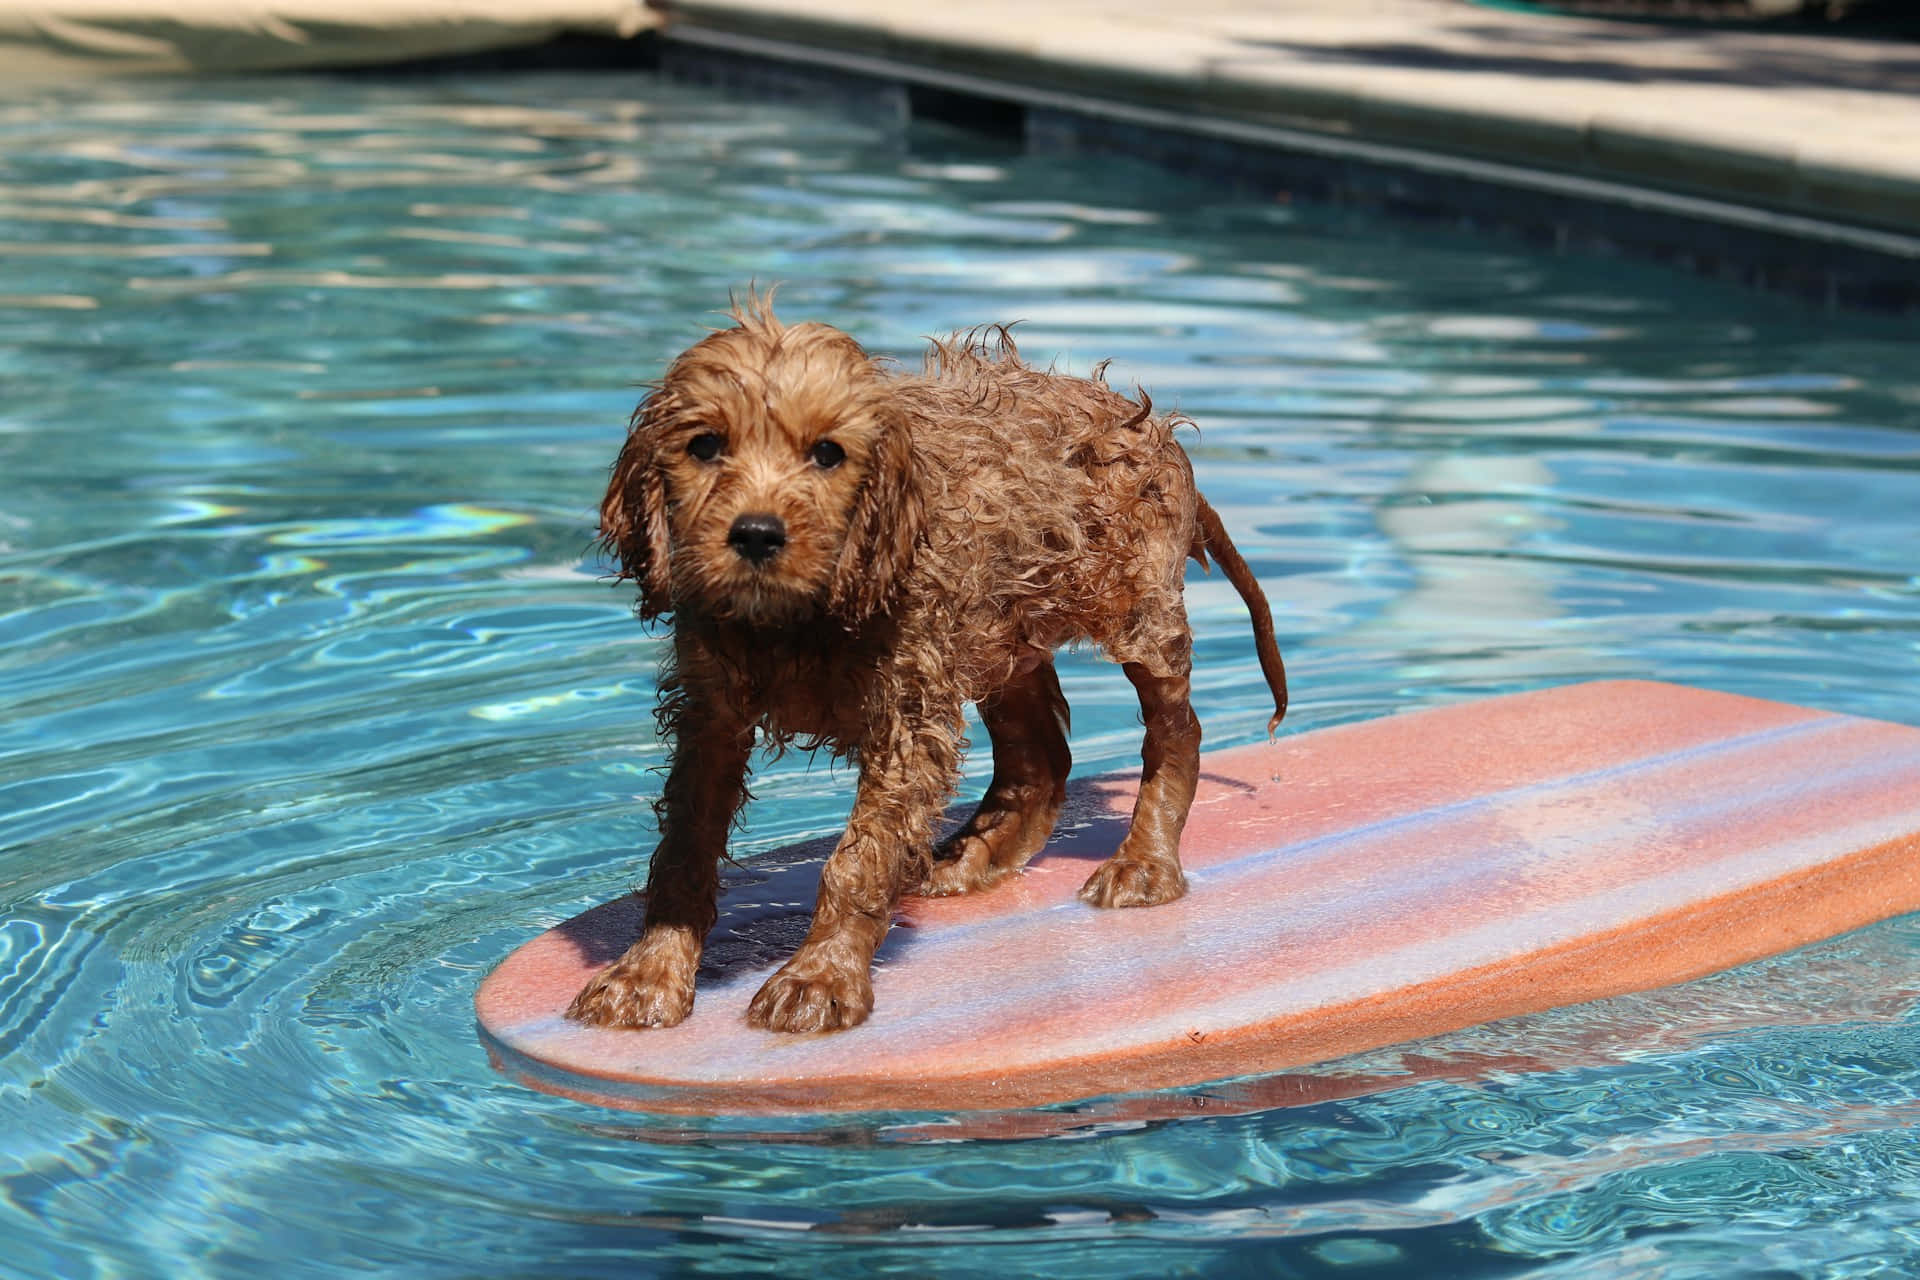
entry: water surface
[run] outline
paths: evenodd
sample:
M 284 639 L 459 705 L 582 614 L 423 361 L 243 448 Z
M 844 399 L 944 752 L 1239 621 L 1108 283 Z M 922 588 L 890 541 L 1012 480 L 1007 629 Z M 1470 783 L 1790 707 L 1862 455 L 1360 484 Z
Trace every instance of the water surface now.
M 1307 1073 L 1306 1101 L 1239 1114 L 1144 1125 L 1062 1108 L 1025 1140 L 924 1141 L 954 1128 L 941 1116 L 848 1117 L 768 1132 L 607 1112 L 529 1092 L 489 1070 L 470 1019 L 474 984 L 512 946 L 640 879 L 661 752 L 649 712 L 657 646 L 593 549 L 595 503 L 637 392 L 748 281 L 781 282 L 783 314 L 827 319 L 908 362 L 930 332 L 1013 319 L 1029 357 L 1143 386 L 1202 425 L 1189 444 L 1202 483 L 1272 596 L 1296 691 L 1289 731 L 1577 678 L 1651 676 L 1920 725 L 1920 385 L 1910 332 L 1612 260 L 1547 258 L 1497 241 L 1246 198 L 1114 159 L 1025 158 L 996 144 L 610 76 L 501 75 L 400 80 L 149 81 L 0 97 L 0 1237 L 0 1273 L 17 1275 L 676 1274 L 1849 1275 L 1920 1260 L 1920 923 L 1908 918 L 1691 986 L 1522 1020 Z M 1257 740 L 1268 712 L 1241 608 L 1222 579 L 1193 578 L 1198 706 L 1213 746 Z M 791 756 L 763 769 L 739 857 L 836 829 L 851 795 L 848 775 Z M 1125 680 L 1091 654 L 1062 659 L 1080 773 L 1133 765 L 1139 731 Z

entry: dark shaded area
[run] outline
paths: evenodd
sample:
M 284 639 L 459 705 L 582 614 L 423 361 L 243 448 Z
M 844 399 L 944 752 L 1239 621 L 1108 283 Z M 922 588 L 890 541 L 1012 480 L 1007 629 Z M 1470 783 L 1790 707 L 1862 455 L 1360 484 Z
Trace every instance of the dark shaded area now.
M 932 122 L 990 136 L 1017 140 L 1024 136 L 1026 111 L 1023 104 L 926 85 L 911 85 L 908 89 L 908 108 L 915 120 Z
M 638 935 L 645 904 L 644 896 L 636 892 L 603 904 L 561 923 L 556 928 L 578 951 L 584 963 L 599 967 L 610 964 L 620 956 Z
M 834 838 L 807 841 L 744 864 L 723 867 L 719 921 L 707 940 L 698 975 L 701 985 L 718 983 L 742 973 L 763 969 L 783 962 L 802 941 L 810 924 L 820 864 L 834 847 Z M 584 963 L 597 968 L 614 962 L 639 935 L 645 908 L 645 896 L 637 891 L 604 903 L 555 927 L 577 949 Z
M 1596 33 L 1583 27 L 1578 40 L 1582 56 L 1563 56 L 1573 40 L 1550 25 L 1531 27 L 1490 23 L 1457 26 L 1452 29 L 1485 47 L 1472 52 L 1411 43 L 1381 43 L 1332 46 L 1276 41 L 1244 41 L 1253 47 L 1283 51 L 1304 62 L 1517 75 L 1545 80 L 1576 79 L 1628 84 L 1684 83 L 1761 88 L 1823 88 L 1920 94 L 1920 49 L 1897 43 L 1871 58 L 1836 56 L 1835 46 L 1818 40 L 1781 36 L 1698 40 L 1708 32 L 1650 28 L 1644 23 L 1621 23 L 1616 31 Z M 1608 45 L 1639 47 L 1680 34 L 1675 50 L 1704 55 L 1690 62 L 1678 57 L 1672 65 L 1649 65 L 1629 57 L 1611 59 L 1603 52 Z
M 357 79 L 373 79 L 446 74 L 559 70 L 597 72 L 655 70 L 659 66 L 660 42 L 657 33 L 648 30 L 631 39 L 585 34 L 564 34 L 542 43 L 383 64 L 361 64 L 301 69 Z
M 1920 38 L 1920 18 L 1904 0 L 1804 0 L 1787 12 L 1769 12 L 1746 0 L 1541 0 L 1537 3 L 1504 3 L 1498 7 L 1545 14 L 1632 19 L 1692 26 L 1704 25 L 1774 31 L 1788 30 L 1798 34 L 1837 34 Z

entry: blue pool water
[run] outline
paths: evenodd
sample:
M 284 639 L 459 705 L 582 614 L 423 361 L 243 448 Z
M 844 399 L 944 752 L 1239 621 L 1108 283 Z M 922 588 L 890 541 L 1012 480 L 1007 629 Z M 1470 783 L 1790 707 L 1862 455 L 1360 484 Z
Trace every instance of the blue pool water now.
M 1920 379 L 1911 332 L 1611 260 L 1546 258 L 1503 243 L 1236 196 L 1111 159 L 1029 159 L 994 144 L 613 77 L 534 75 L 376 82 L 308 78 L 0 90 L 0 1245 L 4 1276 L 599 1275 L 1872 1275 L 1920 1267 L 1920 919 L 1903 919 L 1690 986 L 1529 1018 L 1298 1074 L 1257 1110 L 1149 1124 L 1060 1107 L 1023 1140 L 956 1139 L 946 1116 L 870 1116 L 761 1128 L 602 1111 L 528 1091 L 489 1070 L 469 1008 L 480 975 L 528 936 L 636 882 L 660 750 L 649 713 L 656 650 L 593 550 L 595 502 L 640 383 L 749 280 L 784 282 L 783 311 L 832 321 L 909 360 L 928 332 L 1018 318 L 1028 354 L 1082 371 L 1099 359 L 1203 424 L 1191 447 L 1201 481 L 1273 597 L 1296 691 L 1290 731 L 1587 676 L 1646 675 L 1920 724 Z M 1242 611 L 1221 579 L 1194 579 L 1199 705 L 1213 746 L 1257 740 L 1267 714 Z M 742 857 L 836 828 L 850 780 L 791 756 L 763 770 Z M 1063 661 L 1081 773 L 1129 766 L 1139 735 L 1125 680 L 1091 656 Z

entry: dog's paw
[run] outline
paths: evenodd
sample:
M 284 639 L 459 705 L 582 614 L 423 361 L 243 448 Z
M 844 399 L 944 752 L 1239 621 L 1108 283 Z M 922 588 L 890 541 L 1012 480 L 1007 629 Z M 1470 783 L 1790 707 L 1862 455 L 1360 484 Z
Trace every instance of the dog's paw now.
M 925 879 L 914 890 L 924 896 L 955 896 L 979 891 L 997 883 L 1007 873 L 989 863 L 989 852 L 984 843 L 974 838 L 951 846 L 936 857 Z
M 1155 906 L 1176 900 L 1187 892 L 1187 882 L 1177 863 L 1158 859 L 1138 861 L 1113 858 L 1098 867 L 1079 891 L 1078 897 L 1093 906 L 1107 908 Z
M 747 1014 L 749 1024 L 760 1029 L 793 1033 L 845 1030 L 864 1022 L 873 1007 L 872 983 L 864 967 L 852 973 L 822 963 L 808 963 L 797 956 L 767 981 L 751 1001 Z
M 572 1001 L 566 1012 L 567 1018 L 591 1026 L 634 1029 L 675 1026 L 691 1013 L 694 1001 L 694 985 L 690 978 L 681 977 L 671 966 L 650 958 L 623 958 L 594 977 Z

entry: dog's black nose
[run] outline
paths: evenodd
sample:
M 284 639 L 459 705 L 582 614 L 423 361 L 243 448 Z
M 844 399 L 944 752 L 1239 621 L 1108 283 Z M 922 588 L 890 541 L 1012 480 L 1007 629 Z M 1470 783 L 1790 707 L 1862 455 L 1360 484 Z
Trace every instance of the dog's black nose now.
M 786 543 L 786 530 L 783 522 L 778 516 L 767 514 L 746 514 L 738 517 L 731 524 L 728 535 L 728 543 L 740 556 L 756 566 L 763 565 L 779 553 Z

